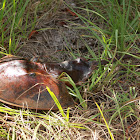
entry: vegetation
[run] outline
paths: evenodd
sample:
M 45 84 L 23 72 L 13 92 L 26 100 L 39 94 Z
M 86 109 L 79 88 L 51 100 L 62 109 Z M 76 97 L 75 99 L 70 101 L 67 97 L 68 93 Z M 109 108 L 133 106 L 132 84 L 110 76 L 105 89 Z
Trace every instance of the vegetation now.
M 81 0 L 83 1 L 75 0 L 76 6 L 72 7 L 67 1 L 55 0 L 47 0 L 49 1 L 41 0 L 37 1 L 23 0 L 2 0 L 0 4 L 0 53 L 1 57 L 7 54 L 16 54 L 20 49 L 23 46 L 20 44 L 21 40 L 28 40 L 30 33 L 34 30 L 36 25 L 43 15 L 49 13 L 50 17 L 58 13 L 60 5 L 66 5 L 72 14 L 81 20 L 82 24 L 77 24 L 71 21 L 73 26 L 69 26 L 70 29 L 79 30 L 85 30 L 85 33 L 80 35 L 81 40 L 88 51 L 88 52 L 84 57 L 91 60 L 96 60 L 112 58 L 109 64 L 104 67 L 100 65 L 94 72 L 90 78 L 79 86 L 75 85 L 71 78 L 67 75 L 67 79 L 73 88 L 68 88 L 69 92 L 79 104 L 74 108 L 70 108 L 63 110 L 51 91 L 46 87 L 58 105 L 59 111 L 55 112 L 51 111 L 46 112 L 44 111 L 36 112 L 32 110 L 17 108 L 18 109 L 13 109 L 1 103 L 0 110 L 0 137 L 6 139 L 52 139 L 113 139 L 119 140 L 126 139 L 139 139 L 139 120 L 140 122 L 139 113 L 140 110 L 139 103 L 140 98 L 139 89 L 140 84 L 139 79 L 140 74 L 139 69 L 140 64 L 139 61 L 140 57 L 135 54 L 140 52 L 139 43 L 140 34 L 139 25 L 139 15 L 138 0 Z M 96 40 L 96 52 L 88 44 L 87 39 L 92 39 Z M 75 52 L 67 47 L 67 51 L 75 58 L 81 55 L 79 51 Z M 132 56 L 134 57 L 128 61 L 121 61 L 125 54 Z M 121 59 L 112 64 L 112 60 L 116 55 L 120 55 Z M 38 32 L 46 29 L 37 29 Z

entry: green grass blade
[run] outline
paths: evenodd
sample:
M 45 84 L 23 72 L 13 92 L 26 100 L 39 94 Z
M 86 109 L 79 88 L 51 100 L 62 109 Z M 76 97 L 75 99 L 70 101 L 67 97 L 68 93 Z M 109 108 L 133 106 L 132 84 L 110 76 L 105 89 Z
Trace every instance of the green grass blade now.
M 68 74 L 66 73 L 62 73 L 62 75 L 65 74 L 67 77 L 69 79 L 64 81 L 68 81 L 73 87 L 75 91 L 76 92 L 72 92 L 75 94 L 75 98 L 76 96 L 79 100 L 81 105 L 85 110 L 87 108 L 87 104 L 83 98 L 82 97 L 79 91 L 74 82 Z M 63 78 L 63 80 L 64 80 L 64 79 Z
M 102 116 L 106 126 L 110 135 L 111 139 L 112 140 L 114 140 L 114 138 L 107 123 L 104 116 L 102 111 L 96 101 L 95 102 L 95 103 L 99 110 L 101 114 L 101 116 Z
M 59 110 L 61 114 L 65 119 L 66 117 L 66 116 L 60 103 L 55 95 L 49 88 L 50 87 L 46 87 L 46 88 L 53 99 Z

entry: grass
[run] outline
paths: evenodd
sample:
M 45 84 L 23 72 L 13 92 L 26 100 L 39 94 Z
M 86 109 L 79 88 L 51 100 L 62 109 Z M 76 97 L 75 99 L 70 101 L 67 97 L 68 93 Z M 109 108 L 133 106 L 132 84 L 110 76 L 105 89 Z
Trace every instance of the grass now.
M 7 0 L 3 0 L 0 4 L 0 51 L 1 57 L 6 54 L 15 54 L 21 48 L 20 44 L 21 40 L 26 41 L 38 22 L 46 13 L 52 17 L 59 11 L 59 7 L 61 4 L 65 5 L 81 20 L 80 25 L 73 22 L 76 21 L 67 21 L 68 23 L 72 22 L 74 26 L 68 26 L 69 29 L 86 31 L 79 37 L 88 51 L 88 52 L 84 57 L 91 60 L 95 60 L 99 61 L 99 67 L 94 72 L 92 76 L 85 82 L 78 86 L 77 86 L 67 74 L 67 79 L 72 86 L 72 88 L 68 88 L 69 92 L 74 98 L 77 103 L 80 103 L 74 108 L 62 109 L 60 104 L 49 89 L 48 90 L 58 105 L 59 111 L 53 112 L 51 110 L 47 112 L 41 111 L 37 113 L 31 110 L 17 109 L 13 109 L 1 103 L 0 110 L 0 137 L 6 139 L 84 139 L 139 139 L 139 104 L 140 96 L 138 86 L 139 88 L 139 78 L 140 74 L 139 69 L 139 61 L 140 57 L 135 54 L 140 52 L 139 43 L 138 41 L 140 37 L 139 32 L 139 19 L 138 0 L 121 0 L 119 1 L 115 0 L 109 1 L 111 0 L 90 0 L 74 1 L 78 6 L 73 8 L 66 2 L 58 0 L 56 1 L 50 0 L 46 2 L 45 0 L 36 1 L 24 0 L 15 0 L 11 1 Z M 132 56 L 132 59 L 128 61 L 117 60 L 117 62 L 112 64 L 113 58 L 117 55 L 123 56 L 126 54 Z M 104 67 L 100 65 L 100 59 L 107 59 L 112 58 L 108 65 L 104 66 Z M 97 43 L 96 48 L 88 45 L 88 39 L 96 39 Z M 68 52 L 76 59 L 81 54 L 69 48 Z M 47 30 L 45 29 L 38 29 L 38 31 Z M 64 36 L 64 40 L 69 44 L 67 40 Z
M 50 9 L 52 14 L 56 12 L 60 2 L 59 0 L 55 2 L 52 0 L 51 0 L 47 2 L 43 0 L 36 2 L 37 1 L 32 2 L 29 0 L 26 1 L 22 0 L 15 0 L 11 1 L 9 0 L 5 0 L 0 3 L 1 7 L 0 20 L 0 32 L 1 38 L 0 42 L 2 50 L 0 51 L 10 54 L 14 54 L 18 51 L 19 47 L 19 43 L 21 39 L 25 39 L 27 40 L 29 35 L 34 29 L 39 19 L 38 14 L 37 16 L 37 11 L 44 10 L 44 9 L 47 10 L 48 8 L 48 14 Z M 55 5 L 55 6 L 53 5 L 54 3 Z

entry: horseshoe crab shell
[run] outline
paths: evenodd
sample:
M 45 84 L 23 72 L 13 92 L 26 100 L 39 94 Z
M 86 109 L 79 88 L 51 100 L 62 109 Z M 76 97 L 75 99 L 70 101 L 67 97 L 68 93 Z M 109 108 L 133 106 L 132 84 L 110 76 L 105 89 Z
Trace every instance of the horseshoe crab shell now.
M 70 95 L 69 95 L 64 83 L 56 79 L 45 71 L 43 65 L 40 63 L 33 62 L 19 57 L 11 56 L 7 56 L 0 59 L 0 101 L 7 104 L 14 106 L 27 108 L 41 110 L 48 110 L 52 108 L 53 110 L 57 110 L 58 109 L 49 93 L 46 88 L 46 86 L 53 92 L 59 101 L 62 107 L 65 108 L 69 106 L 73 106 L 75 104 L 74 103 Z

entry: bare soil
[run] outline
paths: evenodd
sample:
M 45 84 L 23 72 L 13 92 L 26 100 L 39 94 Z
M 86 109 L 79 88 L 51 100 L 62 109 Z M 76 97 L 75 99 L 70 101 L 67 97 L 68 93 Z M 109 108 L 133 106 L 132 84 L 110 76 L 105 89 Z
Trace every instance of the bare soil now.
M 81 36 L 90 34 L 86 31 L 88 30 L 79 29 L 75 29 L 76 27 L 81 26 L 85 26 L 81 19 L 75 15 L 73 15 L 74 13 L 69 12 L 67 8 L 64 4 L 61 4 L 60 8 L 59 9 L 55 14 L 50 17 L 49 12 L 48 14 L 42 13 L 41 14 L 43 15 L 38 21 L 36 25 L 35 29 L 37 32 L 31 36 L 28 40 L 24 41 L 21 41 L 20 44 L 21 49 L 18 51 L 16 55 L 21 56 L 25 58 L 30 59 L 35 56 L 39 56 L 42 61 L 55 61 L 59 62 L 65 60 L 73 59 L 71 53 L 72 52 L 77 55 L 77 57 L 88 55 L 88 51 L 85 45 L 81 39 Z M 88 46 L 95 52 L 97 51 L 97 47 L 98 41 L 94 38 L 86 38 L 85 40 Z M 72 1 L 68 1 L 69 4 L 74 7 L 77 4 Z M 42 31 L 38 31 L 37 30 L 42 29 Z

